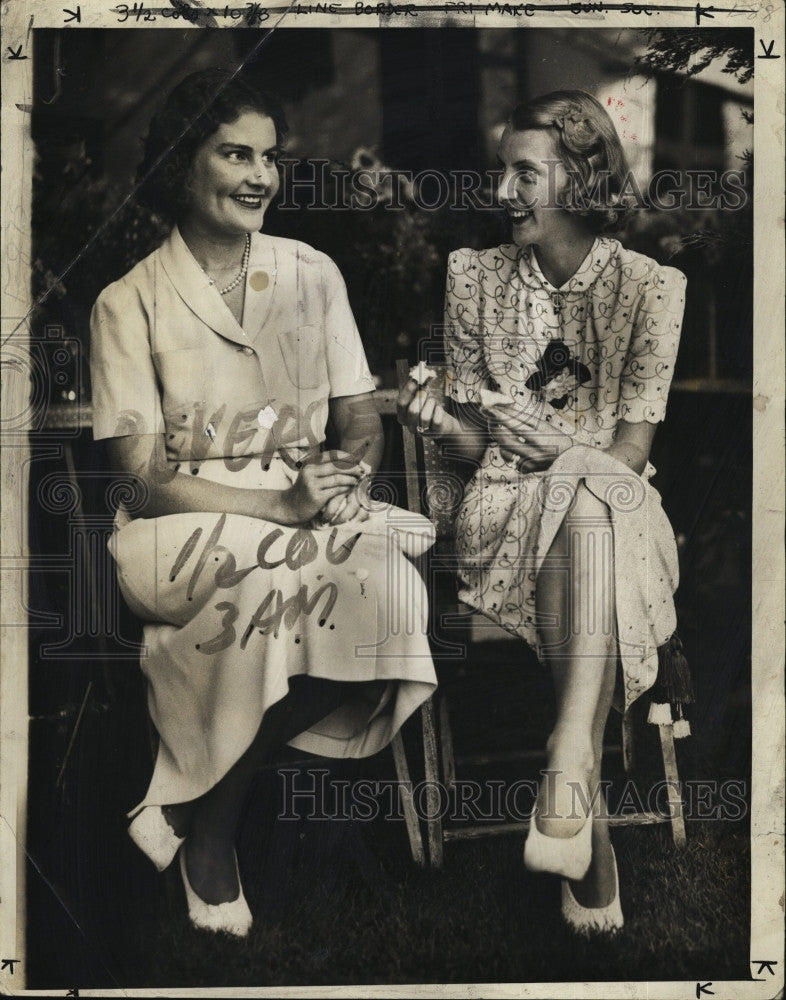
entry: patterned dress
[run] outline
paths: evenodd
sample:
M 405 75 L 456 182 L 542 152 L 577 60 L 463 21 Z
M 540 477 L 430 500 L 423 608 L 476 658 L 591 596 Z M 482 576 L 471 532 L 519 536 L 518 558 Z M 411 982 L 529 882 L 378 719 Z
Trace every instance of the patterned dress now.
M 615 239 L 599 237 L 576 273 L 559 290 L 551 285 L 540 270 L 534 249 L 507 245 L 480 251 L 462 249 L 450 255 L 447 285 L 445 331 L 449 367 L 448 392 L 455 402 L 481 404 L 481 390 L 501 391 L 524 409 L 535 407 L 551 425 L 575 441 L 546 471 L 523 474 L 492 444 L 467 487 L 456 521 L 456 544 L 463 584 L 459 598 L 528 642 L 543 660 L 536 616 L 535 589 L 539 571 L 580 481 L 607 505 L 612 529 L 616 605 L 608 610 L 608 621 L 620 644 L 626 707 L 656 681 L 658 646 L 668 640 L 676 624 L 673 597 L 679 578 L 674 535 L 650 480 L 655 471 L 649 462 L 641 477 L 604 452 L 614 441 L 619 422 L 662 421 L 678 348 L 685 294 L 684 275 L 625 248 Z

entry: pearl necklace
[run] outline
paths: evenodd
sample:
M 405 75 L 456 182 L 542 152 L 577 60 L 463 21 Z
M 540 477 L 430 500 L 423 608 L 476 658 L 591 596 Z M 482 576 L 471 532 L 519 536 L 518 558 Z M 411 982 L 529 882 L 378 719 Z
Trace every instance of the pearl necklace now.
M 239 273 L 224 287 L 219 290 L 219 294 L 223 296 L 227 294 L 240 284 L 247 274 L 250 256 L 251 242 L 251 235 L 246 232 L 246 240 Z M 209 278 L 209 283 L 215 286 L 215 281 Z

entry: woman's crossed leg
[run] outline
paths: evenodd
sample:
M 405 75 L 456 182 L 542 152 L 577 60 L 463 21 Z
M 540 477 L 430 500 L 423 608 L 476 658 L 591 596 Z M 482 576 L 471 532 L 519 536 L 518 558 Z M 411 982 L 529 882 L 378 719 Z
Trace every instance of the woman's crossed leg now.
M 606 906 L 615 895 L 615 868 L 599 784 L 604 732 L 614 689 L 619 650 L 615 632 L 615 607 L 613 534 L 608 507 L 581 482 L 541 568 L 536 586 L 536 604 L 543 655 L 552 670 L 557 700 L 557 719 L 546 745 L 548 761 L 537 797 L 537 830 L 552 838 L 574 837 L 586 820 L 587 803 L 592 807 L 592 861 L 584 879 L 570 883 L 577 901 L 585 907 Z

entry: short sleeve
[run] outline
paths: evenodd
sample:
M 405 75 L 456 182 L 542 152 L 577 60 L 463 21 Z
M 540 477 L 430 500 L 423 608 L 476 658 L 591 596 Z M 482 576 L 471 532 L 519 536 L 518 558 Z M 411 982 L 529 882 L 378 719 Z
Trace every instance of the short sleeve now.
M 105 288 L 94 305 L 90 319 L 91 339 L 90 362 L 91 367 L 93 436 L 95 440 L 133 435 L 162 433 L 164 426 L 159 390 L 151 353 L 148 319 L 137 290 L 131 285 L 122 280 Z
M 349 302 L 344 281 L 336 265 L 326 258 L 324 275 L 325 297 L 324 331 L 326 340 L 326 353 L 330 398 L 361 394 L 374 391 L 375 384 L 369 368 L 362 343 Z
M 640 286 L 641 303 L 636 316 L 631 340 L 621 378 L 619 417 L 631 423 L 644 421 L 655 423 L 664 420 L 667 399 L 675 367 L 682 324 L 685 300 L 686 277 L 675 268 L 654 266 Z
M 458 403 L 480 403 L 480 389 L 488 387 L 488 375 L 482 343 L 480 339 L 476 298 L 478 281 L 469 272 L 472 250 L 457 250 L 449 256 L 446 284 L 444 316 L 444 336 L 446 360 L 449 367 L 448 396 Z

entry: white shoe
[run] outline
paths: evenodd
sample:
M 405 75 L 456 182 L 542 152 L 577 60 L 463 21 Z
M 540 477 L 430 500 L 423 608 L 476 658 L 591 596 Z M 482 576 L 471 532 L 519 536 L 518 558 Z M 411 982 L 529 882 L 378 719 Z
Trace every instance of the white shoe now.
M 160 873 L 169 866 L 185 839 L 178 836 L 167 822 L 160 806 L 149 806 L 142 809 L 128 827 L 128 834 L 134 842 L 151 860 Z
M 186 866 L 185 849 L 180 854 L 180 867 L 191 923 L 198 928 L 227 933 L 239 937 L 247 937 L 252 923 L 252 916 L 242 889 L 236 855 L 235 864 L 238 880 L 239 896 L 234 900 L 217 904 L 208 904 L 199 897 L 189 883 Z
M 621 908 L 619 892 L 619 882 L 616 858 L 612 847 L 615 875 L 615 894 L 613 900 L 607 906 L 594 908 L 583 907 L 576 899 L 567 880 L 563 880 L 561 885 L 562 893 L 561 914 L 566 923 L 578 933 L 587 937 L 594 933 L 605 934 L 615 934 L 625 925 Z
M 546 835 L 536 826 L 537 805 L 531 815 L 528 835 L 524 849 L 524 864 L 530 870 L 536 872 L 548 872 L 574 880 L 581 880 L 589 868 L 592 857 L 592 815 L 587 816 L 581 828 L 572 837 L 560 838 Z

